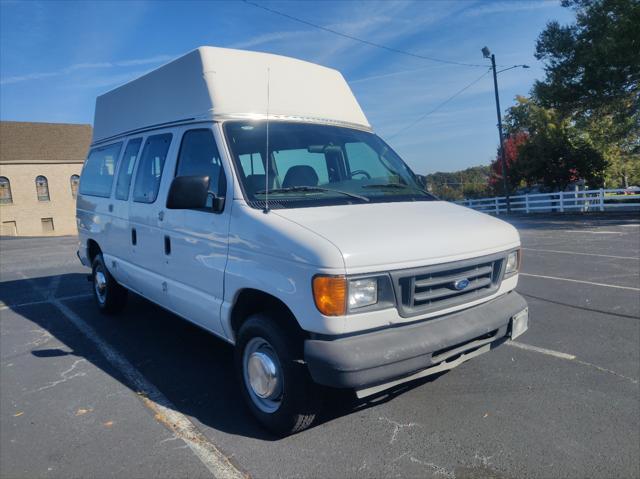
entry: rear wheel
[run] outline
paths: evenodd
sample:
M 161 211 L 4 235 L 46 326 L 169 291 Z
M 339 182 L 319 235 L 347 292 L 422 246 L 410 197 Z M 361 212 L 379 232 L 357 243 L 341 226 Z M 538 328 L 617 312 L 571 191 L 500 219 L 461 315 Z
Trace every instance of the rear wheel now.
M 102 254 L 98 253 L 94 259 L 92 265 L 93 295 L 99 310 L 107 314 L 113 314 L 122 311 L 126 303 L 128 293 L 126 289 L 116 282 L 116 280 L 111 276 L 106 267 Z
M 302 345 L 300 339 L 294 334 L 279 326 L 275 321 L 265 314 L 257 314 L 250 317 L 242 326 L 238 334 L 235 356 L 236 367 L 241 385 L 241 392 L 250 410 L 262 425 L 277 435 L 286 435 L 302 431 L 311 425 L 322 404 L 318 386 L 312 381 L 306 366 L 302 360 Z

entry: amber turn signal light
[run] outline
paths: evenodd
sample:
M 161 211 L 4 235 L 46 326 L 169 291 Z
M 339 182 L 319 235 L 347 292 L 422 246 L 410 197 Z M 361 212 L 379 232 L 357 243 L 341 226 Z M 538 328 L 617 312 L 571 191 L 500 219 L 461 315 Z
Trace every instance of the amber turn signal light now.
M 347 282 L 345 276 L 317 276 L 313 278 L 313 292 L 315 303 L 317 308 L 323 315 L 330 316 L 340 316 L 346 314 Z

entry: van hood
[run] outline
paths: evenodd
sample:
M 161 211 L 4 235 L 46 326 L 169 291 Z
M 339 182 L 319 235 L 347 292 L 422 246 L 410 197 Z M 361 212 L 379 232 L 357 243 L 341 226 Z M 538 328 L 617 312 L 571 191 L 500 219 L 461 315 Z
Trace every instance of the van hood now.
M 347 273 L 371 272 L 398 269 L 454 261 L 503 251 L 520 246 L 519 234 L 516 229 L 506 222 L 482 213 L 444 201 L 380 203 L 272 210 L 272 212 L 318 234 L 335 245 L 342 254 Z

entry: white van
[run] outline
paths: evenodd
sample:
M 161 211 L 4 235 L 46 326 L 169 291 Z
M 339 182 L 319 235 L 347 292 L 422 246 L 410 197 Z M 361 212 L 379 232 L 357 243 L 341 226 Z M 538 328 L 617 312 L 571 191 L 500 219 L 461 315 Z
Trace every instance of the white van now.
M 320 407 L 322 387 L 349 388 L 362 398 L 401 383 L 450 369 L 523 333 L 528 325 L 527 303 L 514 290 L 518 280 L 520 238 L 515 228 L 500 220 L 438 199 L 427 193 L 415 174 L 385 142 L 376 136 L 340 72 L 321 66 L 276 55 L 203 46 L 154 71 L 97 98 L 93 142 L 82 173 L 77 204 L 80 261 L 91 269 L 97 308 L 111 314 L 122 309 L 130 290 L 237 346 L 235 360 L 242 393 L 251 411 L 264 426 L 281 435 L 308 428 Z

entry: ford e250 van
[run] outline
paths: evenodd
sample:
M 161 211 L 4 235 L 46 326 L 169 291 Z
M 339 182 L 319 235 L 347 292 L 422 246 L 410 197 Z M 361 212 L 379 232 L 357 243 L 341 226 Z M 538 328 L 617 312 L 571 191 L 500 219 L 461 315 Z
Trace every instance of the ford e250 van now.
M 311 425 L 321 403 L 321 387 L 349 388 L 361 398 L 405 382 L 452 368 L 522 334 L 528 327 L 528 305 L 515 290 L 518 279 L 520 239 L 516 229 L 501 220 L 434 198 L 392 148 L 374 133 L 341 73 L 321 66 L 276 55 L 208 47 L 203 47 L 97 98 L 93 142 L 82 173 L 77 204 L 80 261 L 91 268 L 95 299 L 99 310 L 112 314 L 122 309 L 130 290 L 235 345 L 235 363 L 243 397 L 252 412 L 263 425 L 281 435 L 299 431 Z

